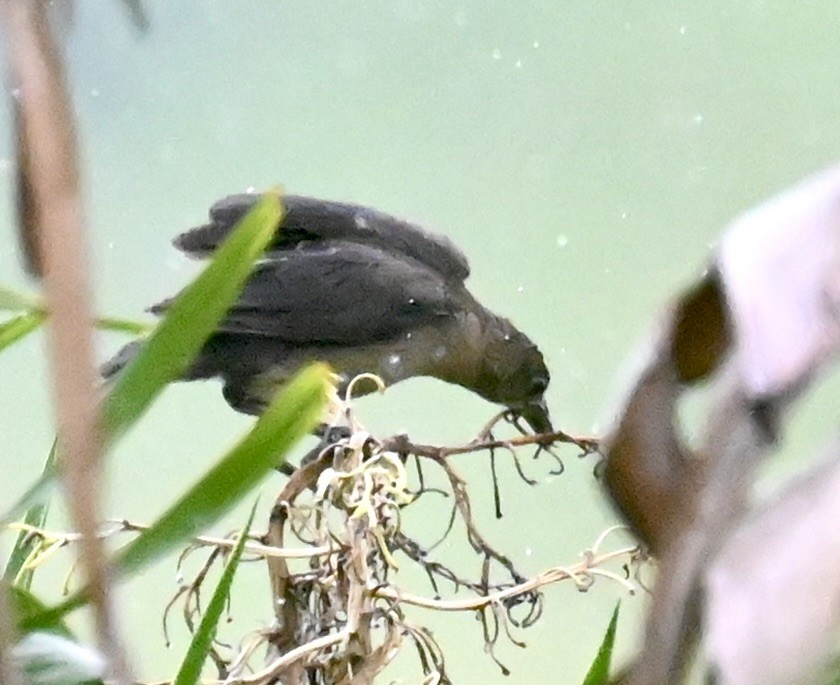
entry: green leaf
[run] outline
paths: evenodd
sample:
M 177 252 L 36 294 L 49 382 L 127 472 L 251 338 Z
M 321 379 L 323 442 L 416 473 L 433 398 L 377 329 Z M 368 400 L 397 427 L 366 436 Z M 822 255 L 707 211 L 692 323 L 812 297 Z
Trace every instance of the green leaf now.
M 17 293 L 4 287 L 0 287 L 0 310 L 30 312 L 42 309 L 42 303 L 36 298 Z
M 34 571 L 28 570 L 21 573 L 22 567 L 35 545 L 34 539 L 24 530 L 19 533 L 14 547 L 11 553 L 4 572 L 4 578 L 10 583 L 14 582 L 16 586 L 28 590 L 30 587 Z M 49 508 L 49 500 L 34 503 L 27 510 L 24 517 L 24 524 L 38 528 L 43 528 L 46 522 Z M 56 451 L 56 442 L 54 442 L 43 467 L 41 477 L 53 473 L 55 469 Z
M 212 262 L 176 299 L 164 319 L 129 366 L 123 371 L 106 399 L 103 418 L 107 438 L 113 441 L 136 421 L 166 384 L 180 376 L 237 297 L 256 260 L 273 236 L 282 216 L 279 194 L 265 194 L 240 222 L 216 251 Z M 55 475 L 53 471 L 44 474 L 31 486 L 25 495 L 4 514 L 2 521 L 6 522 L 20 516 L 52 486 Z M 39 302 L 0 287 L 0 309 L 41 307 Z M 113 329 L 126 330 L 125 322 L 115 319 L 100 319 L 98 323 Z M 40 309 L 26 316 L 46 318 L 46 312 Z
M 155 325 L 126 319 L 111 317 L 98 317 L 95 322 L 96 327 L 102 330 L 114 332 L 124 333 L 132 335 L 146 335 L 154 329 Z
M 45 615 L 48 609 L 33 593 L 21 587 L 5 585 L 9 593 L 9 597 L 15 610 L 16 617 L 19 628 L 27 624 L 33 617 Z M 50 621 L 39 622 L 39 630 L 56 633 L 72 639 L 72 633 L 59 616 Z M 24 629 L 19 632 L 26 632 Z M 0 591 L 4 590 L 0 586 Z
M 26 515 L 28 510 L 41 504 L 48 500 L 57 478 L 57 469 L 54 464 L 51 469 L 45 469 L 41 475 L 27 490 L 3 515 L 0 519 L 0 526 L 3 526 L 14 520 Z
M 122 373 L 106 400 L 104 418 L 108 437 L 114 439 L 136 421 L 167 383 L 177 378 L 186 368 L 236 298 L 252 268 L 254 260 L 261 254 L 273 235 L 282 216 L 278 194 L 266 194 L 239 223 L 215 254 L 212 262 L 174 302 L 169 312 L 132 363 Z M 38 327 L 47 317 L 46 311 L 37 308 L 0 326 L 0 350 Z M 44 473 L 0 519 L 4 523 L 21 516 L 25 510 L 41 499 L 54 480 L 56 471 Z M 0 309 L 29 309 L 41 305 L 35 300 L 0 287 Z M 105 318 L 97 320 L 99 327 L 127 332 L 145 332 L 145 326 L 118 319 Z
M 25 312 L 31 314 L 39 314 L 46 319 L 48 314 L 42 301 L 38 298 L 21 294 L 0 286 L 0 311 Z M 136 335 L 143 335 L 152 331 L 155 325 L 114 317 L 100 317 L 95 320 L 95 325 L 99 329 Z
M 281 462 L 284 455 L 294 443 L 313 429 L 322 414 L 332 373 L 326 364 L 313 364 L 300 372 L 279 392 L 248 434 L 234 447 L 153 525 L 117 554 L 115 569 L 122 576 L 131 576 L 217 520 L 228 511 L 270 471 Z M 37 628 L 41 621 L 51 621 L 82 605 L 87 601 L 83 590 L 28 622 L 25 628 L 31 630 Z
M 137 420 L 166 385 L 183 374 L 217 325 L 235 301 L 256 260 L 274 235 L 282 215 L 279 194 L 266 194 L 239 222 L 234 230 L 216 251 L 212 262 L 173 302 L 166 316 L 145 343 L 137 356 L 121 373 L 105 401 L 103 423 L 107 437 L 114 440 Z
M 609 681 L 609 674 L 618 618 L 619 615 L 620 603 L 617 603 L 614 610 L 599 650 L 585 678 L 583 685 L 606 685 Z
M 256 501 L 251 510 L 246 526 L 240 533 L 236 544 L 231 553 L 218 584 L 204 613 L 175 679 L 173 685 L 196 685 L 218 629 L 218 624 L 228 600 L 234 576 L 252 525 L 256 509 Z
M 290 447 L 315 427 L 322 413 L 331 372 L 327 365 L 313 364 L 296 375 L 274 399 L 258 420 L 249 434 L 212 468 L 175 504 L 150 528 L 128 545 L 118 554 L 117 567 L 121 574 L 133 574 L 222 516 L 269 472 L 276 467 Z
M 35 311 L 26 314 L 22 314 L 11 319 L 0 325 L 0 350 L 6 348 L 40 327 L 46 318 L 45 314 L 39 311 Z

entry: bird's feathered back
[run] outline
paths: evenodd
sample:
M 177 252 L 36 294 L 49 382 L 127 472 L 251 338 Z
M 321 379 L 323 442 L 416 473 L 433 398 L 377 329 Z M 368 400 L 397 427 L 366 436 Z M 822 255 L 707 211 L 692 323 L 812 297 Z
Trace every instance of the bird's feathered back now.
M 351 242 L 392 252 L 399 252 L 434 270 L 445 280 L 465 281 L 470 271 L 468 261 L 464 254 L 444 236 L 428 232 L 416 224 L 364 206 L 293 195 L 284 195 L 283 202 L 285 212 L 282 225 L 269 247 L 269 251 L 289 250 L 307 242 Z M 172 242 L 178 249 L 191 256 L 203 257 L 215 250 L 237 223 L 261 196 L 253 194 L 239 194 L 229 196 L 215 203 L 210 210 L 210 222 L 179 235 Z
M 467 259 L 446 237 L 428 232 L 413 224 L 365 207 L 298 196 L 284 196 L 285 214 L 277 234 L 245 285 L 240 296 L 218 328 L 219 333 L 268 337 L 292 345 L 358 345 L 389 339 L 453 313 L 469 270 Z M 173 244 L 189 255 L 201 257 L 210 254 L 258 199 L 256 195 L 233 195 L 218 202 L 210 209 L 210 223 L 178 235 Z M 167 309 L 169 300 L 150 308 L 159 315 Z

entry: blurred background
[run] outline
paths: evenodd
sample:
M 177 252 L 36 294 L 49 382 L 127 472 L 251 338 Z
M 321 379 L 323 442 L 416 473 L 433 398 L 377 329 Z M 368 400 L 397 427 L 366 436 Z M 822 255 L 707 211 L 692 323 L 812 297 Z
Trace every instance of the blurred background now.
M 472 260 L 471 289 L 483 303 L 514 320 L 543 350 L 553 376 L 548 398 L 556 424 L 571 433 L 599 433 L 619 384 L 616 375 L 660 305 L 703 268 L 720 230 L 736 213 L 839 157 L 840 10 L 835 3 L 679 2 L 653 7 L 607 2 L 353 1 L 145 2 L 152 26 L 145 35 L 131 27 L 122 3 L 78 0 L 64 37 L 70 82 L 79 118 L 97 305 L 101 313 L 141 319 L 144 307 L 179 290 L 199 269 L 168 245 L 173 235 L 204 220 L 208 205 L 224 194 L 281 185 L 290 192 L 361 203 L 414 219 L 451 237 Z M 495 520 L 487 458 L 469 454 L 456 462 L 471 484 L 477 521 L 488 538 L 528 573 L 572 562 L 616 517 L 603 501 L 592 475 L 594 464 L 561 447 L 566 473 L 552 477 L 552 460 L 525 461 L 535 487 L 520 482 L 508 458 L 499 459 L 504 518 Z M 252 423 L 227 407 L 215 382 L 171 387 L 109 459 L 105 515 L 147 524 Z M 617 599 L 622 598 L 618 654 L 631 655 L 644 600 L 602 579 L 584 596 L 569 584 L 547 589 L 544 618 L 518 635 L 527 650 L 501 640 L 495 652 L 516 677 L 535 683 L 581 682 Z M 4 507 L 36 477 L 54 436 L 41 335 L 0 355 L 0 502 Z M 406 431 L 415 441 L 454 445 L 468 441 L 497 409 L 457 387 L 415 379 L 358 404 L 359 418 L 378 436 Z M 174 557 L 121 589 L 124 628 L 144 679 L 171 677 L 189 636 L 173 615 L 170 650 L 164 646 L 160 617 L 177 581 Z M 447 653 L 450 676 L 457 682 L 502 682 L 504 676 L 483 649 L 481 626 L 471 615 L 438 615 L 417 611 L 411 617 L 431 626 Z M 0 117 L 0 283 L 26 290 L 13 230 L 13 153 L 8 109 Z M 234 641 L 272 619 L 265 569 L 255 563 L 243 569 L 226 638 Z M 424 543 L 435 541 L 446 527 L 448 506 L 430 498 L 408 511 L 405 526 Z M 456 534 L 437 554 L 477 578 L 481 564 Z M 420 681 L 417 659 L 407 648 L 389 672 L 392 680 Z M 815 411 L 804 414 L 795 434 L 805 448 L 822 442 Z M 48 570 L 34 590 L 50 598 L 60 593 L 61 573 Z M 413 593 L 434 594 L 421 575 L 406 569 L 400 576 Z M 248 504 L 210 531 L 219 535 L 242 524 Z M 265 512 L 284 479 L 278 475 L 261 487 Z M 102 336 L 102 359 L 124 340 Z

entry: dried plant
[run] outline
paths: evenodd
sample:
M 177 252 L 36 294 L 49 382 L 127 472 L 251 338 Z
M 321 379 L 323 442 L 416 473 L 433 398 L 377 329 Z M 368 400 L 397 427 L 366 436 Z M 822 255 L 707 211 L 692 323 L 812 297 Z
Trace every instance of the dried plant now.
M 221 683 L 370 683 L 407 644 L 416 649 L 426 683 L 449 682 L 444 649 L 411 608 L 445 612 L 474 612 L 480 617 L 487 652 L 507 674 L 493 650 L 501 637 L 522 646 L 514 631 L 532 625 L 542 614 L 544 587 L 568 579 L 581 590 L 588 590 L 599 576 L 613 580 L 632 593 L 639 586 L 629 571 L 645 560 L 636 546 L 603 551 L 603 543 L 614 529 L 606 530 L 576 564 L 555 566 L 529 578 L 519 570 L 509 556 L 489 543 L 474 521 L 468 484 L 459 473 L 452 457 L 501 449 L 516 462 L 522 448 L 547 453 L 554 441 L 563 440 L 591 452 L 598 446 L 593 440 L 561 434 L 524 435 L 508 440 L 494 438 L 493 429 L 508 416 L 499 414 L 471 443 L 458 447 L 415 446 L 404 435 L 379 442 L 359 424 L 349 400 L 334 405 L 342 428 L 325 432 L 342 437 L 322 444 L 287 481 L 272 507 L 267 532 L 246 542 L 245 555 L 250 560 L 264 559 L 269 571 L 275 618 L 270 628 L 242 641 L 238 651 L 218 643 L 211 653 Z M 420 544 L 403 525 L 403 512 L 431 490 L 423 474 L 424 464 L 441 469 L 449 486 L 445 493 L 453 503 L 444 540 L 462 531 L 479 560 L 474 575 L 465 575 L 432 558 L 431 549 Z M 180 603 L 184 623 L 193 632 L 202 612 L 202 590 L 211 568 L 223 561 L 235 542 L 232 538 L 196 537 L 179 557 L 178 566 L 200 549 L 211 548 L 193 579 L 182 583 L 165 608 L 164 633 L 168 643 L 167 616 Z M 29 535 L 38 542 L 24 568 L 29 569 L 49 559 L 59 549 L 80 539 L 76 533 L 53 533 L 28 526 Z M 426 575 L 433 595 L 399 585 L 398 565 L 415 563 Z M 104 537 L 142 532 L 145 527 L 126 521 L 113 521 L 100 533 Z M 444 584 L 469 595 L 445 600 L 440 589 Z M 268 657 L 263 667 L 255 667 L 261 645 L 268 645 Z M 408 472 L 412 460 L 417 466 L 417 476 Z

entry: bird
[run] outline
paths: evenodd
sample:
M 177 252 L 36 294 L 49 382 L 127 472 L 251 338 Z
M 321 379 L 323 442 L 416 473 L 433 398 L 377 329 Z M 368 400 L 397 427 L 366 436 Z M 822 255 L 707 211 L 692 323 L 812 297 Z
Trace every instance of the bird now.
M 280 387 L 308 362 L 324 361 L 338 374 L 341 394 L 359 374 L 376 374 L 389 386 L 411 377 L 428 376 L 465 388 L 493 403 L 502 405 L 539 435 L 553 430 L 544 395 L 551 378 L 539 348 L 507 319 L 493 313 L 476 300 L 464 284 L 471 271 L 467 258 L 448 238 L 410 222 L 366 206 L 296 195 L 283 195 L 284 217 L 264 254 L 255 265 L 240 294 L 181 380 L 222 379 L 224 398 L 233 409 L 246 414 L 260 415 Z M 173 245 L 189 257 L 208 258 L 259 199 L 259 193 L 226 196 L 211 207 L 207 223 L 176 236 Z M 143 341 L 133 341 L 101 368 L 105 379 L 116 376 L 141 348 Z M 376 390 L 374 382 L 357 382 L 351 386 L 354 397 Z M 164 316 L 172 299 L 153 305 L 149 311 Z

